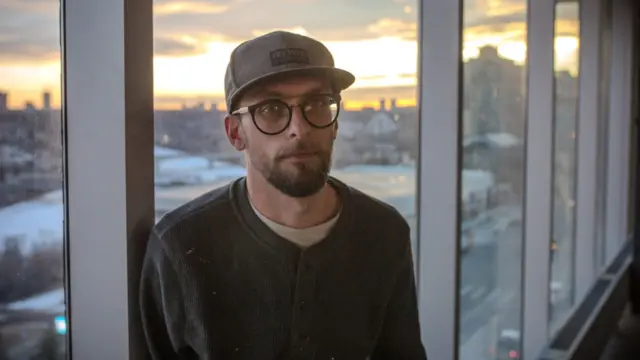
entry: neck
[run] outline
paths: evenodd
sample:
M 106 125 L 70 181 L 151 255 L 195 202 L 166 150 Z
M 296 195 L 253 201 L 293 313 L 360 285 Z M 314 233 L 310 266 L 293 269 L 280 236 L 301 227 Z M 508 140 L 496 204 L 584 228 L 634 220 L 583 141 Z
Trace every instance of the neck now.
M 310 196 L 302 198 L 295 198 L 284 194 L 274 187 L 259 173 L 248 171 L 246 181 L 248 194 L 252 204 L 260 213 L 271 220 L 286 226 L 294 228 L 305 228 L 317 225 L 325 222 L 335 215 L 339 202 L 339 197 L 335 190 L 329 184 L 325 184 L 321 190 Z

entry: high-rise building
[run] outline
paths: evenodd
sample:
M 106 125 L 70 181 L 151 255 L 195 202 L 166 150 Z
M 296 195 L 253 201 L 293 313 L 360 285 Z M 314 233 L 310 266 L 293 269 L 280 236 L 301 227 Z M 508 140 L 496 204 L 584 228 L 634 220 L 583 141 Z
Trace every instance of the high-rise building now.
M 397 106 L 397 99 L 395 98 L 391 98 L 390 101 L 390 106 L 391 110 L 395 110 Z
M 46 110 L 50 110 L 51 108 L 51 93 L 49 92 L 44 92 L 43 95 L 43 109 Z
M 526 84 L 522 74 L 526 74 L 525 68 L 512 60 L 502 57 L 495 46 L 486 46 L 481 48 L 478 57 L 470 59 L 464 65 L 464 78 L 465 86 L 464 103 L 471 117 L 473 128 L 472 133 L 479 134 L 501 132 L 509 133 L 520 138 L 524 137 L 522 120 L 524 119 L 525 105 L 522 83 Z
M 8 111 L 8 93 L 4 92 L 0 92 L 0 112 L 4 112 Z
M 382 111 L 386 110 L 386 100 L 385 98 L 381 98 L 379 101 L 379 110 Z

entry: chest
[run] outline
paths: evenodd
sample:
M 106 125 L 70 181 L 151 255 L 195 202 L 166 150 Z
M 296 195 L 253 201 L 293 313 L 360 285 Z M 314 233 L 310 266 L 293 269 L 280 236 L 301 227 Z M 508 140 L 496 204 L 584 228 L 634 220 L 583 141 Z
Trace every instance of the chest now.
M 193 343 L 195 352 L 207 351 L 218 353 L 224 358 L 235 359 L 326 359 L 364 359 L 372 352 L 382 324 L 387 294 L 386 278 L 381 274 L 376 274 L 374 265 L 361 261 L 347 261 L 339 256 L 323 257 L 303 252 L 291 258 L 243 252 L 226 258 L 200 262 L 191 268 L 194 292 L 193 297 L 199 299 L 196 305 L 186 309 L 189 319 L 200 319 L 189 325 L 205 335 Z

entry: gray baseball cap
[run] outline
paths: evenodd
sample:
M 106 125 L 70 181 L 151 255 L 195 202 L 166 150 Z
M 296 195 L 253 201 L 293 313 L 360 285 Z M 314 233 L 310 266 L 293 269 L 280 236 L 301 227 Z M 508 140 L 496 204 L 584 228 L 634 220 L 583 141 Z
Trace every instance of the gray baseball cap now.
M 287 76 L 316 76 L 329 79 L 336 90 L 342 91 L 352 85 L 355 80 L 354 75 L 347 71 L 335 67 L 332 54 L 321 42 L 306 36 L 284 31 L 274 31 L 244 42 L 234 49 L 230 57 L 225 76 L 225 92 L 227 111 L 233 110 L 243 93 L 254 85 Z

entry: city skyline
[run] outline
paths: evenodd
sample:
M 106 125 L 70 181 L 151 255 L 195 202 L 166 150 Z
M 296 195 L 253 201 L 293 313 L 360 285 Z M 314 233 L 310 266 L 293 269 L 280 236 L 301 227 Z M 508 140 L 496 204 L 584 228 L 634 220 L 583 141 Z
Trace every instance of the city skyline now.
M 380 97 L 397 98 L 398 106 L 415 106 L 418 50 L 415 1 L 399 0 L 375 0 L 368 4 L 366 12 L 356 11 L 364 5 L 353 3 L 343 11 L 338 0 L 325 1 L 311 13 L 307 7 L 318 0 L 285 0 L 256 2 L 252 0 L 219 0 L 212 3 L 200 0 L 176 2 L 171 0 L 155 0 L 155 28 L 154 86 L 157 109 L 170 109 L 202 102 L 223 104 L 223 80 L 225 68 L 232 49 L 244 40 L 277 28 L 313 36 L 323 41 L 334 54 L 336 65 L 353 72 L 357 79 L 352 89 L 345 94 L 348 109 L 377 105 Z M 16 0 L 1 0 L 0 5 L 0 22 L 8 24 L 0 29 L 0 91 L 9 92 L 8 106 L 13 109 L 22 108 L 27 101 L 41 108 L 43 90 L 52 92 L 52 106 L 60 107 L 60 63 L 59 59 L 57 1 L 39 0 L 26 3 Z M 465 11 L 465 26 L 463 56 L 465 60 L 475 57 L 482 46 L 495 46 L 501 56 L 522 65 L 526 55 L 525 8 L 509 0 L 492 1 L 466 0 L 465 7 L 475 11 Z M 560 67 L 576 73 L 577 27 L 574 13 L 558 13 L 564 20 L 558 22 L 559 31 L 556 40 L 556 53 Z M 286 10 L 301 16 L 261 16 L 263 7 Z M 247 22 L 255 25 L 251 27 L 232 26 L 238 15 L 245 14 L 252 9 Z M 326 15 L 331 21 L 318 22 L 318 15 Z

